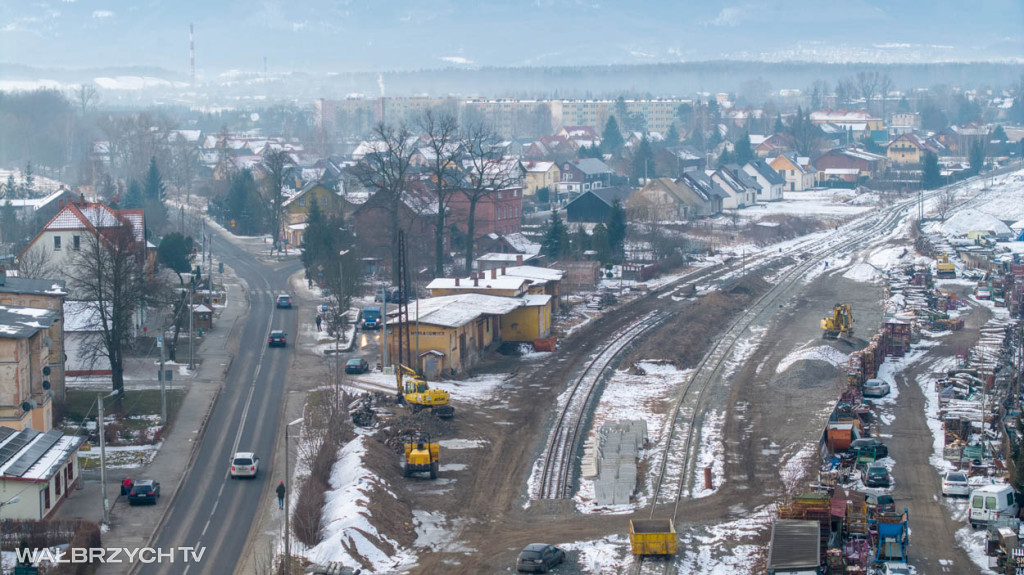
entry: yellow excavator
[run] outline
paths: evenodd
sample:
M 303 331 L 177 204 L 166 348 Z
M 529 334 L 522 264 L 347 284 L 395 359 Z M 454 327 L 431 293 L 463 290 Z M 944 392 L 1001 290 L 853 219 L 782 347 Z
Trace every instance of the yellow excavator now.
M 833 309 L 831 315 L 824 317 L 820 323 L 824 339 L 835 339 L 852 335 L 854 321 L 852 311 L 850 304 L 836 304 Z
M 425 409 L 431 409 L 434 414 L 445 420 L 454 416 L 454 407 L 450 405 L 450 392 L 440 389 L 431 389 L 426 380 L 409 367 L 399 364 L 396 368 L 397 392 L 399 403 L 405 402 L 409 405 L 411 410 L 415 412 Z
M 432 443 L 428 434 L 420 430 L 407 435 L 404 444 L 404 454 L 403 473 L 405 477 L 410 477 L 413 473 L 428 472 L 431 479 L 436 479 L 439 471 L 439 443 Z
M 945 278 L 956 279 L 956 273 L 955 264 L 950 261 L 948 254 L 944 253 L 937 258 L 936 268 L 936 276 L 939 278 Z

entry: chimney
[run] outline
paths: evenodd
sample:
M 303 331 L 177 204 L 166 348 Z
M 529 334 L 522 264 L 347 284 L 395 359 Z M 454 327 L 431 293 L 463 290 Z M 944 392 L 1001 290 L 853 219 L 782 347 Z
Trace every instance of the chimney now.
M 493 268 L 489 271 L 491 271 L 491 279 L 496 279 L 497 275 L 497 269 Z
M 502 276 L 506 275 L 506 266 L 507 265 L 503 264 L 501 266 L 501 274 Z
M 523 264 L 523 255 L 521 254 L 517 254 L 516 257 L 516 262 L 517 266 L 522 266 Z
M 455 282 L 455 286 L 458 287 L 460 286 L 460 278 L 456 277 L 454 280 Z
M 474 287 L 479 287 L 479 279 L 474 273 L 473 279 L 473 283 Z

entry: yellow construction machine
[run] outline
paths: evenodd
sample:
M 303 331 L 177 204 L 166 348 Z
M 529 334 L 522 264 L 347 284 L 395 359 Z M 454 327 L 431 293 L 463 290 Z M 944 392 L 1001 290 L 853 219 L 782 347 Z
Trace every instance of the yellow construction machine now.
M 450 392 L 439 389 L 431 389 L 424 378 L 417 374 L 415 370 L 401 364 L 396 367 L 397 392 L 399 403 L 406 402 L 414 413 L 422 409 L 431 409 L 434 414 L 441 418 L 447 419 L 454 416 L 454 408 L 450 404 Z
M 823 332 L 823 338 L 828 339 L 835 339 L 845 336 L 849 336 L 853 334 L 853 316 L 850 304 L 836 304 L 833 309 L 831 315 L 825 317 L 821 320 L 820 325 Z
M 956 279 L 956 272 L 955 265 L 949 259 L 948 254 L 944 253 L 938 257 L 936 266 L 937 270 L 936 276 L 939 278 L 945 278 Z
M 439 443 L 432 443 L 428 434 L 420 430 L 407 435 L 404 444 L 404 453 L 403 472 L 405 477 L 409 477 L 414 473 L 429 473 L 431 479 L 436 479 L 439 471 Z

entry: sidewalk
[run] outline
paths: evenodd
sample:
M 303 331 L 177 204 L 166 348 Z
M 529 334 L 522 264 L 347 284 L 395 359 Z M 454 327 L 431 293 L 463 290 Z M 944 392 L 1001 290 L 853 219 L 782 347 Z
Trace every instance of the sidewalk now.
M 120 495 L 120 483 L 126 473 L 121 469 L 107 470 L 107 492 L 110 503 L 110 530 L 103 535 L 103 547 L 147 547 L 170 508 L 183 478 L 191 467 L 193 452 L 225 379 L 226 373 L 237 347 L 232 348 L 230 343 L 239 319 L 247 314 L 249 306 L 247 297 L 241 284 L 234 275 L 225 274 L 224 285 L 228 295 L 228 304 L 216 319 L 214 329 L 207 333 L 197 352 L 202 362 L 194 378 L 174 381 L 175 386 L 185 385 L 188 391 L 173 423 L 152 463 L 136 476 L 154 479 L 161 484 L 161 497 L 157 506 L 129 507 Z M 102 518 L 101 487 L 99 480 L 83 480 L 78 490 L 65 501 L 57 514 L 58 519 L 79 518 L 100 522 Z M 129 573 L 131 564 L 114 565 L 108 564 L 101 567 L 96 573 L 107 574 Z

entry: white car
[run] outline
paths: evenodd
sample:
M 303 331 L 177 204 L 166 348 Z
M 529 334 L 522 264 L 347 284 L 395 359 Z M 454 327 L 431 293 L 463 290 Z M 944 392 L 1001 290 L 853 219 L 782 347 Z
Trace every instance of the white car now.
M 943 477 L 941 492 L 943 496 L 958 496 L 967 497 L 970 493 L 970 487 L 967 475 L 961 472 L 952 471 L 946 473 Z
M 864 397 L 875 397 L 877 398 L 887 396 L 890 392 L 890 387 L 888 383 L 879 379 L 869 379 L 863 383 L 863 393 Z
M 253 452 L 237 452 L 232 459 L 230 467 L 230 478 L 243 477 L 253 478 L 257 475 L 259 466 L 259 458 L 255 456 Z
M 909 567 L 906 563 L 894 562 L 886 562 L 881 565 L 879 573 L 882 575 L 910 575 L 910 571 Z

